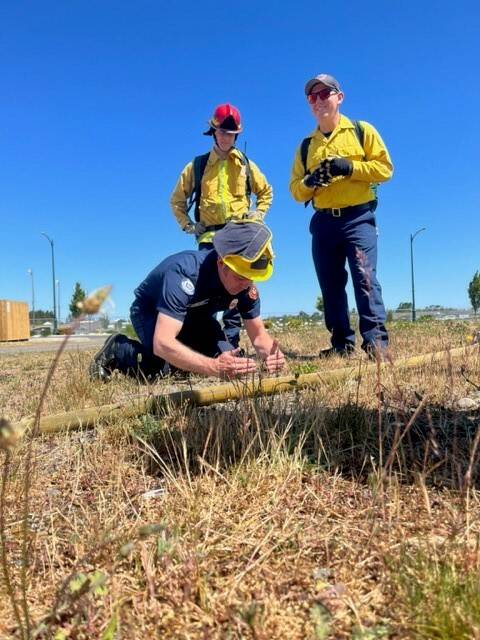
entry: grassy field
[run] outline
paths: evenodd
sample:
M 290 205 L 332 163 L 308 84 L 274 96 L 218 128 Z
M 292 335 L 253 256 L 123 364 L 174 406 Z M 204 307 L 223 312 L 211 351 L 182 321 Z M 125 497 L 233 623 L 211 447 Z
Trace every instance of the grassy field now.
M 47 354 L 1 356 L 0 403 L 3 418 L 0 505 L 1 559 L 0 638 L 136 640 L 153 638 L 200 639 L 444 638 L 480 638 L 480 528 L 479 491 L 480 356 L 478 345 L 468 347 L 462 356 L 406 369 L 399 365 L 401 358 L 468 345 L 475 328 L 464 322 L 430 322 L 391 325 L 391 361 L 382 369 L 365 370 L 366 358 L 359 352 L 353 359 L 321 361 L 314 355 L 329 343 L 326 333 L 318 329 L 283 331 L 277 336 L 288 357 L 290 374 L 318 372 L 321 384 L 315 389 L 200 408 L 174 407 L 160 416 L 122 417 L 99 424 L 97 429 L 15 441 L 7 423 L 35 413 L 53 355 Z M 217 383 L 212 380 L 168 379 L 149 387 L 117 376 L 108 384 L 90 382 L 86 373 L 91 352 L 68 352 L 61 356 L 41 409 L 43 415 L 120 401 L 128 405 L 139 395 Z M 352 372 L 345 382 L 329 383 L 325 372 L 348 365 Z

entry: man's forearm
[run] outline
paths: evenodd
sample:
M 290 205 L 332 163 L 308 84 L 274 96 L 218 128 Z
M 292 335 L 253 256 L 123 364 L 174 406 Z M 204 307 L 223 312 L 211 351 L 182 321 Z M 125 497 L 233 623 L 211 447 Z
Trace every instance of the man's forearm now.
M 266 359 L 267 356 L 270 355 L 271 349 L 274 341 L 273 340 L 266 331 L 264 331 L 255 337 L 252 343 L 259 358 L 262 360 Z
M 258 356 L 269 373 L 274 373 L 279 371 L 285 367 L 285 356 L 279 348 L 278 342 L 271 337 L 265 330 L 259 334 L 252 343 L 256 350 Z
M 189 348 L 178 340 L 175 339 L 170 342 L 160 342 L 154 343 L 154 351 L 155 355 L 163 359 L 172 365 L 180 369 L 207 376 L 217 375 L 218 373 L 215 359 L 206 356 Z

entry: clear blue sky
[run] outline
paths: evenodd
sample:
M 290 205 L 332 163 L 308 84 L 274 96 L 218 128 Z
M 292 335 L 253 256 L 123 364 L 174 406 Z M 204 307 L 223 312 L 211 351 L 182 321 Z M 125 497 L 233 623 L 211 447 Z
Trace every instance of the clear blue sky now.
M 182 2 L 103 0 L 99 2 L 19 1 L 0 4 L 1 97 L 0 102 L 0 245 L 1 249 L 0 298 L 30 301 L 29 267 L 34 271 L 37 308 L 52 308 L 50 247 L 40 233 L 45 230 L 55 241 L 57 277 L 60 281 L 63 317 L 76 279 L 88 290 L 111 282 L 116 316 L 126 316 L 134 288 L 165 255 L 192 247 L 192 239 L 180 231 L 169 208 L 169 196 L 181 169 L 195 155 L 207 151 L 210 140 L 201 134 L 215 104 L 228 101 L 240 108 L 246 130 L 239 140 L 274 185 L 275 198 L 268 220 L 273 230 L 277 260 L 274 278 L 260 287 L 264 313 L 312 311 L 319 292 L 310 256 L 309 212 L 292 200 L 287 187 L 295 148 L 314 125 L 302 91 L 305 80 L 323 71 L 337 76 L 345 90 L 344 114 L 373 123 L 382 134 L 395 164 L 394 178 L 379 190 L 379 275 L 387 308 L 410 299 L 410 233 L 427 226 L 415 241 L 416 305 L 440 304 L 461 307 L 468 306 L 467 285 L 480 263 L 480 198 L 479 193 L 480 99 L 478 75 L 480 12 L 478 1 L 390 3 L 383 0 L 359 2 Z

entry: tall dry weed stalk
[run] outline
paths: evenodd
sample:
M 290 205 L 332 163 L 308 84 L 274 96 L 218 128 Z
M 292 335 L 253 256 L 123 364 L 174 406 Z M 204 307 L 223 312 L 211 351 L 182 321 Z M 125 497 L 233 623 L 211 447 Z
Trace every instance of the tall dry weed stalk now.
M 29 436 L 23 466 L 23 474 L 21 500 L 21 525 L 20 534 L 21 564 L 18 596 L 14 577 L 10 568 L 7 547 L 5 515 L 6 509 L 6 496 L 16 442 L 18 434 L 13 433 L 10 423 L 3 419 L 0 423 L 0 446 L 4 451 L 4 463 L 1 477 L 0 498 L 0 539 L 2 547 L 1 554 L 1 566 L 7 592 L 22 640 L 29 640 L 32 636 L 32 622 L 27 598 L 28 588 L 28 573 L 31 562 L 31 553 L 34 549 L 34 536 L 30 532 L 29 517 L 31 498 L 31 489 L 35 477 L 36 461 L 34 450 L 34 439 L 40 432 L 40 421 L 45 400 L 60 359 L 71 335 L 86 316 L 98 313 L 102 305 L 109 296 L 112 287 L 107 286 L 97 290 L 80 303 L 81 315 L 71 323 L 70 330 L 62 340 L 50 366 L 37 403 L 33 427 Z
M 382 359 L 385 355 L 381 345 L 378 341 L 375 345 L 374 352 L 376 364 L 376 383 L 375 388 L 377 404 L 377 420 L 378 440 L 379 462 L 379 468 L 383 469 L 383 443 L 384 439 L 383 435 L 382 414 L 382 394 L 381 367 Z M 372 297 L 372 277 L 373 267 L 369 262 L 368 258 L 365 252 L 356 246 L 355 255 L 357 265 L 363 279 L 362 286 L 362 291 L 371 301 Z M 393 366 L 391 359 L 389 363 Z M 377 323 L 377 329 L 379 328 Z

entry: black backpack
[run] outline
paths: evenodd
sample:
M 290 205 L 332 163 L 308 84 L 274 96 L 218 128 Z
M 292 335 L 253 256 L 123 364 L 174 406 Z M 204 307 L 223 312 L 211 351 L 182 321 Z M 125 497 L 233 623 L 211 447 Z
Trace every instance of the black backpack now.
M 310 173 L 307 168 L 307 160 L 308 152 L 312 137 L 308 137 L 302 140 L 300 152 L 302 163 L 304 167 L 305 174 Z M 360 121 L 356 120 L 352 120 L 356 135 L 361 145 L 364 151 L 364 129 Z M 378 183 L 372 183 L 371 186 L 373 192 L 375 196 L 375 204 L 372 210 L 375 210 L 378 204 L 377 191 Z M 305 203 L 305 208 L 312 201 L 310 200 Z
M 200 211 L 201 183 L 210 154 L 208 151 L 207 153 L 199 156 L 196 156 L 193 161 L 193 167 L 194 181 L 193 190 L 187 202 L 187 214 L 195 203 L 194 216 L 197 223 L 200 219 Z M 246 196 L 250 204 L 251 191 L 251 169 L 249 161 L 247 157 L 243 152 L 239 151 L 242 165 L 245 166 L 246 172 Z

